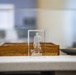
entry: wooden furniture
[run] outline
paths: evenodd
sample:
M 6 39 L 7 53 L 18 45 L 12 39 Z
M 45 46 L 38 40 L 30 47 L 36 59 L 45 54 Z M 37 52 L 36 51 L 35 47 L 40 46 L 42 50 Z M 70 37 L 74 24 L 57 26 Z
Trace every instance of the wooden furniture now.
M 28 43 L 4 43 L 4 44 L 0 46 L 0 56 L 28 56 Z M 49 42 L 45 43 L 41 43 L 41 47 L 43 51 L 42 54 L 44 56 L 57 55 L 59 55 L 59 45 L 56 45 L 52 43 L 47 43 Z M 30 46 L 33 50 L 33 43 L 30 43 Z

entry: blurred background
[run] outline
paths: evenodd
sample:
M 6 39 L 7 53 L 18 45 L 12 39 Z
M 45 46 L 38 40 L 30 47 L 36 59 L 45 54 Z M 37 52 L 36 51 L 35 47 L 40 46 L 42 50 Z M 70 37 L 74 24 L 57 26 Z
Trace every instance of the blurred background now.
M 76 0 L 0 0 L 0 42 L 27 42 L 28 36 L 27 38 L 28 34 L 27 36 L 27 31 L 31 29 L 41 29 L 45 30 L 45 42 L 52 42 L 56 44 L 60 45 L 61 48 L 72 47 L 76 47 Z M 32 37 L 33 33 L 31 36 Z

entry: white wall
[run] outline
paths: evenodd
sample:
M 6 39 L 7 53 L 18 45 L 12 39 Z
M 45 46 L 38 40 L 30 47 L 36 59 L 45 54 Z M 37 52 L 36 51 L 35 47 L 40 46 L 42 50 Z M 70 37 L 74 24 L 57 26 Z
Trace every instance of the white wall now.
M 73 27 L 74 31 L 74 42 L 76 42 L 76 12 L 75 10 L 73 15 L 74 17 L 73 21 L 74 23 L 74 29 Z
M 73 43 L 75 40 L 76 34 L 75 36 L 76 32 L 76 28 L 75 30 L 76 25 L 74 24 L 76 24 L 75 21 L 76 19 L 75 18 L 76 4 L 76 0 L 38 0 L 38 6 L 40 9 L 38 11 L 38 16 L 37 20 L 38 28 L 41 29 L 41 28 L 46 30 L 46 39 L 45 39 L 46 41 L 55 43 L 60 45 L 61 48 L 70 47 L 74 44 Z
M 76 0 L 38 0 L 38 7 L 44 9 L 76 9 Z
M 38 28 L 41 29 L 45 29 L 46 34 L 45 39 L 45 41 L 50 42 L 52 42 L 60 45 L 61 48 L 63 48 L 71 46 L 73 41 L 73 29 L 72 31 L 73 26 L 72 28 L 73 22 L 72 20 L 73 16 L 73 11 L 68 11 L 64 10 L 66 11 L 62 10 L 39 10 L 39 11 L 38 15 L 39 13 L 38 18 Z

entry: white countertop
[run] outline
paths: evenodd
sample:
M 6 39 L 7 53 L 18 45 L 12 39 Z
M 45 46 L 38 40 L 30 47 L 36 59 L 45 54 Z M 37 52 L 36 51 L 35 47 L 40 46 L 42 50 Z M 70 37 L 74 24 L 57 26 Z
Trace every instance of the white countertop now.
M 17 63 L 26 62 L 24 63 L 29 62 L 76 62 L 76 56 L 66 56 L 62 55 L 64 56 L 6 56 L 0 57 L 0 64 L 3 63 Z
M 57 71 L 68 70 L 74 70 L 72 71 L 76 70 L 76 56 L 75 56 L 61 55 L 63 56 L 59 55 L 61 56 L 14 56 L 8 57 L 10 56 L 4 57 L 0 57 L 0 71 L 41 71 L 45 70 L 48 71 L 46 70 L 52 71 L 50 70 L 55 71 L 59 70 Z

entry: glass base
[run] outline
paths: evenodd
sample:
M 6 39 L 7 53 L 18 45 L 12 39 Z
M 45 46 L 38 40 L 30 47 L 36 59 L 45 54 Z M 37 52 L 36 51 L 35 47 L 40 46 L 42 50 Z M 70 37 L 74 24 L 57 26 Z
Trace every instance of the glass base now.
M 32 53 L 31 56 L 42 56 L 42 53 Z

